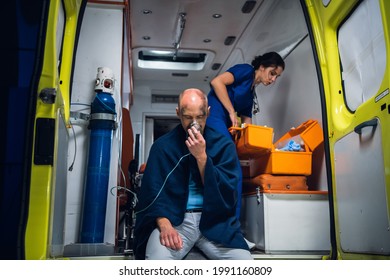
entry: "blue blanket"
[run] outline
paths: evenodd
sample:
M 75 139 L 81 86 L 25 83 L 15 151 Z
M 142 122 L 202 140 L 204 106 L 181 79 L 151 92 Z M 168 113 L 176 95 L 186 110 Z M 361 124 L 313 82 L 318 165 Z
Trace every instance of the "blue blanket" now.
M 190 154 L 185 144 L 186 134 L 180 124 L 171 131 L 158 139 L 152 145 L 141 185 L 139 200 L 136 211 L 136 219 L 134 245 L 135 259 L 145 259 L 146 244 L 151 233 L 156 227 L 156 217 L 167 217 L 175 227 L 181 224 L 184 218 L 188 196 L 189 171 L 191 166 L 197 170 L 195 158 Z M 206 141 L 206 151 L 208 156 L 205 174 L 203 210 L 199 226 L 202 233 L 207 239 L 231 248 L 249 249 L 240 231 L 240 224 L 235 214 L 237 201 L 237 186 L 240 165 L 235 153 L 235 147 L 232 141 L 212 128 L 205 126 L 204 137 Z M 199 170 L 192 179 L 201 182 Z

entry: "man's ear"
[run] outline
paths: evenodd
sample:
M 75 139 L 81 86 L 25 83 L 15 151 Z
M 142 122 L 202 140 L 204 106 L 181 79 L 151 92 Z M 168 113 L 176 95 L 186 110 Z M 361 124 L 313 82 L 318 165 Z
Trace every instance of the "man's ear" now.
M 212 107 L 208 106 L 207 111 L 207 116 L 209 116 L 210 110 L 210 108 Z
M 177 108 L 176 106 L 176 113 L 178 117 L 180 117 L 179 110 L 178 106 Z

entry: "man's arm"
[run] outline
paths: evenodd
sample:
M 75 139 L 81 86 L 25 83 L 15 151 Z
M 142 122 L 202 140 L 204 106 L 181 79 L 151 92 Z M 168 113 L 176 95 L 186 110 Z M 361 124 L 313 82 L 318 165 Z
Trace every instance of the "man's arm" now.
M 203 136 L 196 128 L 193 127 L 187 131 L 189 136 L 186 141 L 186 144 L 190 152 L 195 158 L 197 162 L 198 167 L 201 177 L 203 185 L 204 183 L 204 178 L 206 163 L 207 163 L 206 144 L 205 140 Z

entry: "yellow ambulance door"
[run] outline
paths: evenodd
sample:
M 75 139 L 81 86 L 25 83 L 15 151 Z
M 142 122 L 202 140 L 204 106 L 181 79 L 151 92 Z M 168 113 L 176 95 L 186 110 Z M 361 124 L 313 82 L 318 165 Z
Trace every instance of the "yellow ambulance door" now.
M 389 221 L 390 183 L 389 173 L 390 167 L 390 140 L 389 125 L 390 119 L 389 70 L 389 46 L 388 29 L 390 5 L 388 0 L 312 1 L 306 0 L 312 26 L 323 80 L 325 100 L 327 109 L 328 133 L 332 182 L 330 190 L 332 194 L 335 237 L 333 244 L 338 247 L 336 257 L 344 259 L 367 259 L 390 258 L 390 225 Z
M 385 144 L 388 137 L 389 117 L 388 107 L 389 99 L 389 88 L 387 68 L 388 57 L 386 49 L 386 42 L 380 0 L 365 0 L 358 4 L 340 25 L 337 34 L 337 39 L 342 78 L 342 98 L 332 106 L 331 118 L 337 138 L 334 142 L 334 153 L 335 195 L 337 202 L 337 207 L 339 250 L 341 256 L 348 254 L 347 258 L 368 258 L 358 254 L 390 255 L 390 240 L 388 202 L 388 194 L 389 186 L 386 182 L 385 167 L 390 165 L 385 162 L 386 149 Z

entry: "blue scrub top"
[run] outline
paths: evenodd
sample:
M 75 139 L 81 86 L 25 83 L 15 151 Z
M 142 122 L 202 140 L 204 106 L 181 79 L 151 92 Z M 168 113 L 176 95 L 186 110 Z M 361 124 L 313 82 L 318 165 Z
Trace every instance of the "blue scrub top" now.
M 255 69 L 249 64 L 238 64 L 226 70 L 234 76 L 234 80 L 233 84 L 227 86 L 227 89 L 230 100 L 238 116 L 244 115 L 252 118 L 253 99 L 252 88 L 254 80 Z M 212 87 L 208 95 L 208 101 L 210 108 L 210 114 L 207 120 L 207 125 L 213 127 L 227 136 L 231 137 L 228 129 L 232 124 L 227 111 L 218 98 L 213 88 Z

